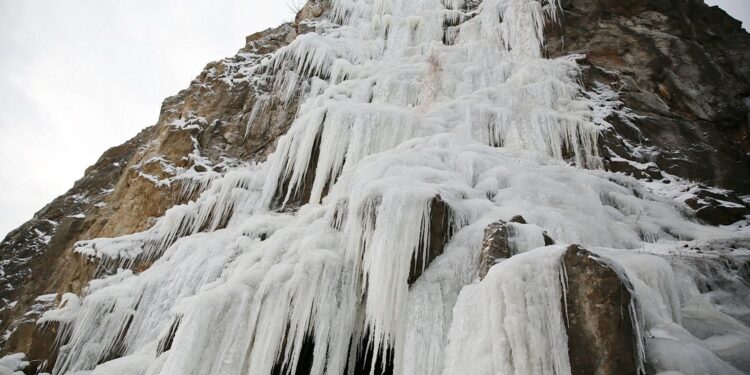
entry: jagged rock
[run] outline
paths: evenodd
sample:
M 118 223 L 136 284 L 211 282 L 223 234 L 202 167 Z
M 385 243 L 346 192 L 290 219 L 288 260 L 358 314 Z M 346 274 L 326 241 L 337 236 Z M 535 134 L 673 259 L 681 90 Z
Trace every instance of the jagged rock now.
M 660 171 L 737 191 L 742 195 L 750 194 L 750 180 L 745 177 L 750 167 L 750 146 L 747 99 L 750 89 L 750 35 L 742 29 L 741 22 L 734 20 L 718 7 L 709 7 L 701 1 L 649 0 L 627 2 L 588 0 L 563 0 L 561 4 L 563 11 L 561 24 L 547 27 L 547 52 L 552 57 L 576 53 L 586 54 L 580 62 L 584 69 L 583 82 L 588 89 L 594 90 L 601 84 L 611 85 L 623 103 L 635 116 L 628 118 L 613 116 L 607 119 L 615 128 L 605 131 L 600 149 L 609 169 L 628 173 L 640 178 L 660 179 Z M 653 163 L 652 168 L 640 169 L 624 163 L 623 158 L 645 164 Z
M 430 205 L 430 220 L 427 227 L 422 230 L 428 230 L 429 242 L 426 254 L 418 253 L 417 256 L 412 258 L 410 268 L 410 274 L 407 282 L 411 285 L 421 276 L 423 272 L 435 258 L 441 255 L 444 251 L 445 244 L 449 241 L 452 235 L 451 218 L 450 207 L 445 203 L 439 195 L 431 200 Z M 420 243 L 420 248 L 424 245 Z
M 563 301 L 568 341 L 570 363 L 573 374 L 597 374 L 601 375 L 638 374 L 636 344 L 630 311 L 631 295 L 625 284 L 614 270 L 601 261 L 592 253 L 576 245 L 571 245 L 563 256 L 564 271 L 567 278 L 566 294 Z
M 638 165 L 624 159 L 614 158 L 610 158 L 606 163 L 607 169 L 613 172 L 620 172 L 634 177 L 639 179 L 648 180 L 661 180 L 664 176 L 661 170 L 655 164 L 648 164 L 644 166 Z
M 744 206 L 737 206 L 733 207 L 720 205 L 713 206 L 709 205 L 698 209 L 696 212 L 696 216 L 705 222 L 714 225 L 728 225 L 742 219 L 747 215 L 750 214 L 750 209 Z
M 545 246 L 550 246 L 555 244 L 555 242 L 546 232 L 543 232 L 543 237 Z
M 295 24 L 299 25 L 305 22 L 321 17 L 324 13 L 330 6 L 330 0 L 313 0 L 305 3 L 305 5 L 300 9 L 295 18 Z
M 174 173 L 176 168 L 192 169 L 197 172 L 221 172 L 242 162 L 265 159 L 274 149 L 276 140 L 291 126 L 297 106 L 297 95 L 284 104 L 273 90 L 273 75 L 250 82 L 246 72 L 269 54 L 288 44 L 299 34 L 313 29 L 298 30 L 291 23 L 246 37 L 246 44 L 236 55 L 217 62 L 209 63 L 188 88 L 164 101 L 157 124 L 146 129 L 131 140 L 106 152 L 68 192 L 37 213 L 33 219 L 8 235 L 0 245 L 0 264 L 7 260 L 1 280 L 0 299 L 4 308 L 0 308 L 0 332 L 11 333 L 18 318 L 30 307 L 37 296 L 53 292 L 79 292 L 95 274 L 96 265 L 73 252 L 73 244 L 80 240 L 105 237 L 115 237 L 146 230 L 172 206 L 196 197 L 194 193 L 183 197 Z M 299 23 L 320 16 L 329 5 L 328 1 L 321 1 L 316 8 L 301 16 Z M 254 107 L 262 104 L 268 108 L 255 116 L 252 124 L 248 124 Z M 149 264 L 135 264 L 141 272 Z M 196 162 L 196 154 L 203 158 L 203 165 Z M 271 98 L 266 103 L 260 103 L 261 98 Z M 5 346 L 1 354 L 9 351 Z
M 23 370 L 28 374 L 37 374 L 43 372 L 51 372 L 57 355 L 58 348 L 56 344 L 55 345 L 59 327 L 58 323 L 45 324 L 44 326 L 37 326 L 34 322 L 28 321 L 18 325 L 6 344 L 10 352 L 19 352 L 26 353 L 27 360 L 30 365 Z
M 694 192 L 694 197 L 689 198 L 685 202 L 688 206 L 694 210 L 696 217 L 711 225 L 728 225 L 740 220 L 744 219 L 746 215 L 750 215 L 750 207 L 741 199 L 731 192 L 703 187 Z
M 516 215 L 509 220 L 509 222 L 514 223 L 524 224 L 528 224 L 524 218 L 520 215 Z
M 521 234 L 514 230 L 514 224 L 524 225 L 529 228 L 538 229 L 538 238 L 541 242 L 536 244 L 543 246 L 554 245 L 554 240 L 543 230 L 535 226 L 527 224 L 526 220 L 521 215 L 513 217 L 509 222 L 501 221 L 490 224 L 485 230 L 483 243 L 480 258 L 479 276 L 480 280 L 484 278 L 491 267 L 501 259 L 506 259 L 520 252 L 531 250 L 531 248 L 519 249 L 517 245 L 513 242 L 513 237 Z
M 499 221 L 489 225 L 484 232 L 484 239 L 480 257 L 479 278 L 483 279 L 491 267 L 500 259 L 509 258 L 511 255 L 508 243 L 507 222 Z

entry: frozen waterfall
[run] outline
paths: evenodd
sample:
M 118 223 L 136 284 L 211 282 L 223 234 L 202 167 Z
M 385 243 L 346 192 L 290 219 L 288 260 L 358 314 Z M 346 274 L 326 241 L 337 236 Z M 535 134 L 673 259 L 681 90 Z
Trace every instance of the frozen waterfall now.
M 561 305 L 564 283 L 559 261 L 564 245 L 533 249 L 496 265 L 481 283 L 477 277 L 483 230 L 489 223 L 519 215 L 547 231 L 559 243 L 591 246 L 631 278 L 643 312 L 641 325 L 684 343 L 695 339 L 680 325 L 679 304 L 690 292 L 662 277 L 672 270 L 666 260 L 652 265 L 627 249 L 638 249 L 644 258 L 653 244 L 731 236 L 730 229 L 703 226 L 685 217 L 681 205 L 653 193 L 634 179 L 602 171 L 596 144 L 608 103 L 591 98 L 578 83 L 580 55 L 548 60 L 542 55 L 545 23 L 558 22 L 558 0 L 332 0 L 328 12 L 314 24 L 316 32 L 302 35 L 255 68 L 257 74 L 274 74 L 276 94 L 283 98 L 301 95 L 297 118 L 266 163 L 240 168 L 210 182 L 196 201 L 173 208 L 149 231 L 120 238 L 79 242 L 77 251 L 123 267 L 116 274 L 91 282 L 83 297 L 70 296 L 63 308 L 45 314 L 44 321 L 61 321 L 63 342 L 53 374 L 201 375 L 344 374 L 456 375 L 463 374 L 561 374 L 570 373 Z M 445 244 L 436 258 L 430 259 L 436 202 L 445 203 Z M 674 344 L 661 342 L 646 348 L 651 359 L 674 350 Z M 141 273 L 126 268 L 136 256 L 154 263 Z M 250 128 L 265 108 L 261 100 L 251 114 Z M 742 330 L 739 340 L 748 340 L 750 334 Z

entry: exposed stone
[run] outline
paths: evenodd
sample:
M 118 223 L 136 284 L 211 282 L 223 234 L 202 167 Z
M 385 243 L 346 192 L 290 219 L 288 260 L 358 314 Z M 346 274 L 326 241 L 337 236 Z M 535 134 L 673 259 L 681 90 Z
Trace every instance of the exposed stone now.
M 407 282 L 411 285 L 419 278 L 432 261 L 443 253 L 445 245 L 452 237 L 451 214 L 450 208 L 439 195 L 431 200 L 430 205 L 430 220 L 427 226 L 424 230 L 428 231 L 427 235 L 429 239 L 429 243 L 427 249 L 426 254 L 418 253 L 417 256 L 412 258 L 410 266 L 410 274 Z M 420 244 L 420 249 L 423 245 L 424 244 Z
M 746 207 L 711 206 L 710 205 L 702 208 L 696 211 L 696 216 L 705 222 L 714 225 L 728 225 L 742 219 L 747 215 L 750 214 L 750 210 Z
M 730 191 L 723 191 L 715 189 L 701 188 L 694 192 L 695 197 L 687 199 L 685 203 L 694 210 L 696 217 L 711 225 L 728 225 L 740 220 L 744 219 L 746 215 L 750 215 L 750 208 L 745 202 Z
M 484 237 L 480 258 L 480 265 L 478 275 L 481 281 L 489 271 L 490 268 L 500 260 L 509 258 L 513 255 L 533 249 L 527 248 L 519 249 L 513 237 L 522 235 L 521 231 L 513 228 L 528 228 L 537 233 L 540 246 L 548 246 L 554 244 L 554 240 L 542 229 L 534 225 L 527 224 L 526 220 L 522 216 L 516 215 L 508 223 L 502 220 L 492 223 L 485 228 Z
M 295 18 L 295 24 L 299 25 L 305 22 L 321 17 L 330 7 L 330 0 L 312 0 L 306 2 L 304 6 L 300 9 Z
M 546 231 L 544 232 L 543 233 L 543 237 L 545 246 L 550 246 L 555 244 L 555 241 L 548 235 Z
M 42 326 L 37 326 L 33 321 L 27 321 L 18 325 L 9 338 L 6 344 L 10 352 L 19 352 L 26 353 L 27 360 L 30 364 L 23 371 L 28 374 L 37 374 L 43 372 L 51 372 L 57 355 L 58 347 L 56 344 L 56 338 L 58 333 L 59 323 L 54 323 L 46 324 Z
M 521 215 L 517 215 L 515 216 L 508 221 L 512 223 L 527 224 L 526 220 Z
M 508 242 L 507 224 L 502 220 L 491 224 L 485 228 L 484 235 L 484 239 L 480 256 L 479 278 L 482 279 L 486 276 L 490 268 L 500 259 L 508 259 L 511 255 Z
M 626 286 L 615 271 L 590 252 L 576 245 L 571 245 L 562 258 L 567 281 L 566 294 L 563 301 L 568 339 L 569 355 L 572 373 L 584 375 L 592 374 L 607 375 L 626 374 L 630 375 L 638 373 L 636 343 L 630 313 L 631 295 Z
M 638 179 L 649 180 L 660 180 L 664 178 L 662 171 L 655 165 L 647 165 L 644 169 L 627 160 L 610 158 L 609 160 L 606 160 L 606 164 L 607 169 L 613 172 L 620 172 Z
M 604 132 L 601 152 L 609 169 L 623 172 L 645 179 L 661 179 L 659 170 L 695 181 L 699 181 L 737 191 L 742 195 L 750 194 L 750 179 L 746 178 L 750 165 L 750 139 L 748 135 L 748 108 L 744 102 L 750 90 L 750 35 L 742 29 L 741 22 L 734 20 L 718 7 L 710 7 L 701 1 L 665 0 L 643 0 L 626 2 L 609 0 L 562 0 L 561 24 L 547 27 L 547 52 L 552 57 L 578 53 L 587 55 L 580 63 L 584 69 L 583 84 L 592 91 L 600 83 L 612 86 L 625 106 L 637 115 L 628 119 L 612 116 L 608 120 L 615 128 Z M 654 166 L 647 169 L 638 169 L 623 163 L 622 158 Z

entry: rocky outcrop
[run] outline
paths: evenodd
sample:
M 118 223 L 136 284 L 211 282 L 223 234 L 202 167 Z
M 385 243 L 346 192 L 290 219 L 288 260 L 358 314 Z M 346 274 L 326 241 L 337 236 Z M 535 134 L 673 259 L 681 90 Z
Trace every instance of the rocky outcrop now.
M 418 252 L 411 260 L 408 282 L 411 285 L 421 276 L 424 271 L 434 259 L 443 254 L 445 246 L 451 238 L 453 229 L 452 224 L 450 206 L 439 196 L 437 196 L 430 201 L 430 212 L 429 221 L 423 229 L 426 233 L 424 238 L 429 242 L 426 245 L 420 242 L 420 248 L 426 247 L 425 252 Z
M 623 280 L 619 274 L 601 258 L 577 245 L 571 245 L 565 251 L 561 260 L 563 283 L 562 309 L 568 341 L 568 353 L 572 374 L 626 375 L 642 373 L 638 349 L 638 338 L 632 325 L 638 320 L 630 315 L 635 311 L 635 302 L 631 294 L 628 280 Z M 489 225 L 485 231 L 485 240 L 481 254 L 480 279 L 484 278 L 494 263 L 518 254 L 513 248 L 511 231 L 512 225 L 519 225 L 522 218 L 518 216 L 511 222 L 500 221 Z
M 35 374 L 52 371 L 58 353 L 57 337 L 58 335 L 59 323 L 52 323 L 41 326 L 37 326 L 36 322 L 32 321 L 25 321 L 17 326 L 6 345 L 12 348 L 17 352 L 25 353 L 29 364 L 24 370 L 26 373 Z
M 717 189 L 702 187 L 694 191 L 693 196 L 684 201 L 686 204 L 695 211 L 696 217 L 712 225 L 729 225 L 741 219 L 750 214 L 750 209 L 744 201 L 731 192 Z
M 480 265 L 478 273 L 480 280 L 484 278 L 491 267 L 499 261 L 510 257 L 521 252 L 532 250 L 534 245 L 547 246 L 554 244 L 554 240 L 544 231 L 540 228 L 532 225 L 528 225 L 523 217 L 519 215 L 514 217 L 508 222 L 501 220 L 493 223 L 486 227 L 484 233 L 484 238 L 480 258 Z M 527 236 L 520 241 L 516 241 L 525 236 Z
M 485 228 L 484 235 L 484 239 L 480 256 L 480 265 L 478 275 L 480 279 L 484 279 L 490 268 L 499 260 L 511 257 L 508 241 L 507 224 L 503 221 L 498 221 Z
M 578 53 L 582 55 L 583 81 L 588 90 L 602 94 L 603 85 L 612 86 L 622 104 L 621 112 L 606 119 L 613 127 L 605 132 L 600 148 L 608 169 L 629 174 L 638 178 L 669 183 L 671 175 L 735 191 L 740 195 L 750 194 L 750 181 L 746 177 L 750 164 L 750 124 L 748 120 L 750 89 L 750 35 L 743 30 L 739 21 L 733 19 L 717 7 L 710 7 L 700 0 L 642 0 L 636 1 L 562 0 L 561 4 L 563 11 L 561 24 L 547 27 L 547 53 L 552 57 Z M 703 209 L 706 205 L 689 204 L 696 211 L 704 210 L 697 216 L 711 224 L 725 224 L 743 218 L 749 207 L 734 194 L 728 193 L 741 210 Z M 714 208 L 722 205 L 708 204 Z
M 74 184 L 73 188 L 35 214 L 34 218 L 9 234 L 0 245 L 0 279 L 2 283 L 0 317 L 0 332 L 5 332 L 4 339 L 17 328 L 31 326 L 40 313 L 33 308 L 39 305 L 36 300 L 40 296 L 56 292 L 60 286 L 78 291 L 91 276 L 93 266 L 71 252 L 72 245 L 91 227 L 91 219 L 102 212 L 116 182 L 125 177 L 128 160 L 153 136 L 154 128 L 150 127 L 143 131 L 133 139 L 120 146 L 108 150 L 95 165 L 87 169 L 85 176 Z M 5 346 L 6 351 L 20 351 L 24 346 Z M 10 342 L 20 342 L 10 336 Z M 60 273 L 65 273 L 66 277 L 60 279 Z
M 632 297 L 625 283 L 613 269 L 590 252 L 576 245 L 571 245 L 562 258 L 566 279 L 566 292 L 563 303 L 565 312 L 569 355 L 572 374 L 627 375 L 639 373 L 636 339 L 631 314 Z

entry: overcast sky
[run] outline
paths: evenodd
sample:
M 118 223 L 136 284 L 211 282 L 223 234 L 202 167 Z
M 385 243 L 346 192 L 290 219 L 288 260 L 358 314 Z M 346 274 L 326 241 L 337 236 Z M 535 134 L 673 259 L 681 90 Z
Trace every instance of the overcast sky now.
M 186 87 L 208 62 L 232 55 L 244 45 L 244 36 L 292 19 L 293 14 L 281 0 L 0 0 L 0 237 L 21 224 L 55 197 L 65 192 L 106 149 L 122 143 L 156 121 L 162 100 Z M 708 0 L 714 4 L 719 4 L 748 26 L 750 22 L 750 0 Z

